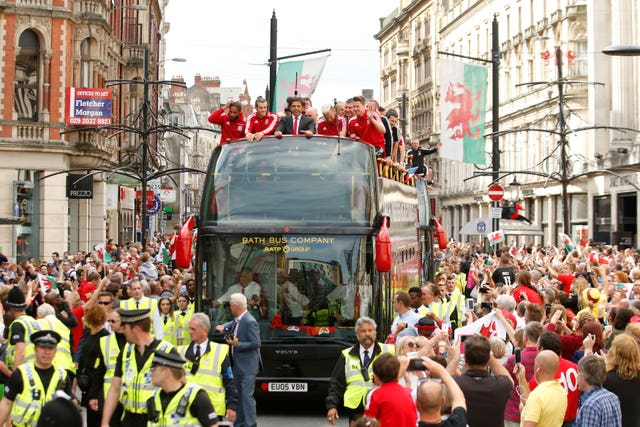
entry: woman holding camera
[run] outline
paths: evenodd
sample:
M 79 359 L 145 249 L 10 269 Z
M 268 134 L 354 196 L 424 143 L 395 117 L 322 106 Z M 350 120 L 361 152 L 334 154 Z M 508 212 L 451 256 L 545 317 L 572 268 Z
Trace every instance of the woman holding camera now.
M 518 302 L 526 298 L 530 303 L 533 303 L 543 305 L 542 299 L 541 298 L 537 291 L 533 286 L 532 281 L 532 277 L 530 272 L 526 270 L 520 270 L 516 276 L 517 287 L 514 289 L 512 294 L 516 301 Z M 525 297 L 520 295 L 527 295 Z

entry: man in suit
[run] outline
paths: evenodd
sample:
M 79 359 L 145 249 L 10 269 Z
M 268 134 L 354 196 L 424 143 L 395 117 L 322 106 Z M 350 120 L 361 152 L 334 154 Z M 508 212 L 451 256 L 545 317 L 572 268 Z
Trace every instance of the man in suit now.
M 189 380 L 205 389 L 221 422 L 225 415 L 231 422 L 235 422 L 238 399 L 237 383 L 233 375 L 229 353 L 229 345 L 211 342 L 208 337 L 211 326 L 209 317 L 203 313 L 194 313 L 188 323 L 188 327 L 191 343 L 178 348 L 179 353 L 187 362 L 185 366 L 186 373 Z
M 230 309 L 235 319 L 231 321 L 216 327 L 217 331 L 225 334 L 227 342 L 231 347 L 233 370 L 238 382 L 238 389 L 240 396 L 235 427 L 253 427 L 257 426 L 256 415 L 256 405 L 254 395 L 256 376 L 262 366 L 260 351 L 261 346 L 258 322 L 248 313 L 246 296 L 240 293 L 230 295 Z M 300 101 L 300 111 L 302 105 Z
M 288 108 L 291 112 L 291 115 L 282 117 L 273 136 L 280 137 L 283 135 L 300 135 L 311 136 L 317 131 L 313 119 L 302 114 L 303 112 L 303 103 L 301 97 L 290 97 L 288 100 Z

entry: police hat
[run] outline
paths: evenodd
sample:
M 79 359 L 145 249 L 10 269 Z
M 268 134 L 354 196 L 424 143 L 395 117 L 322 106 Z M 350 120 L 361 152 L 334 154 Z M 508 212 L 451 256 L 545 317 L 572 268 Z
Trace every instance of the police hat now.
M 122 324 L 130 323 L 134 323 L 145 319 L 150 318 L 150 309 L 145 309 L 129 310 L 119 309 L 118 312 L 120 315 Z
M 157 366 L 157 365 L 183 369 L 186 362 L 178 353 L 174 348 L 168 352 L 161 351 L 157 349 L 153 351 L 153 356 L 152 365 Z
M 33 333 L 30 337 L 31 342 L 35 345 L 45 347 L 55 348 L 61 340 L 61 336 L 57 332 L 50 330 L 41 330 Z
M 18 286 L 14 286 L 9 292 L 8 295 L 7 304 L 8 308 L 14 310 L 18 311 L 22 311 L 26 310 L 27 306 L 23 292 Z
M 70 427 L 81 427 L 83 423 L 81 414 L 78 408 L 70 400 L 69 396 L 68 396 L 60 390 L 54 394 L 54 399 L 45 404 L 41 411 L 40 416 L 37 422 L 37 427 L 55 427 L 59 426 Z

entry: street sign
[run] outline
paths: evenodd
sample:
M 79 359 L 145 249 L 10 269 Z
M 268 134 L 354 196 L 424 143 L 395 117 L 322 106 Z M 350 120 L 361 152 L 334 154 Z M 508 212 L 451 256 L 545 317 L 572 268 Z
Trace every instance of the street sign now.
M 493 201 L 501 201 L 504 195 L 504 191 L 503 187 L 498 184 L 493 184 L 489 187 L 488 192 L 488 194 L 489 198 Z
M 502 216 L 502 207 L 491 207 L 490 210 L 490 218 L 493 219 L 500 219 Z
M 478 221 L 476 225 L 476 230 L 479 234 L 483 234 L 486 233 L 486 223 L 482 221 Z
M 154 196 L 153 200 L 153 204 L 151 205 L 147 205 L 147 214 L 150 215 L 155 215 L 160 211 L 162 204 L 159 198 Z

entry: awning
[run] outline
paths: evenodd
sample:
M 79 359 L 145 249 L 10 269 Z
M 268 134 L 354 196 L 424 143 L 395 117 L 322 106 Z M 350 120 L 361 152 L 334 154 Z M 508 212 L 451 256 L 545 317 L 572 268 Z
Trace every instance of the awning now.
M 543 231 L 535 225 L 531 225 L 523 221 L 500 219 L 499 225 L 506 235 L 521 235 L 544 236 Z M 493 232 L 492 225 L 492 219 L 488 218 L 479 218 L 470 221 L 467 223 L 460 229 L 459 234 L 463 236 L 472 235 L 484 235 Z

